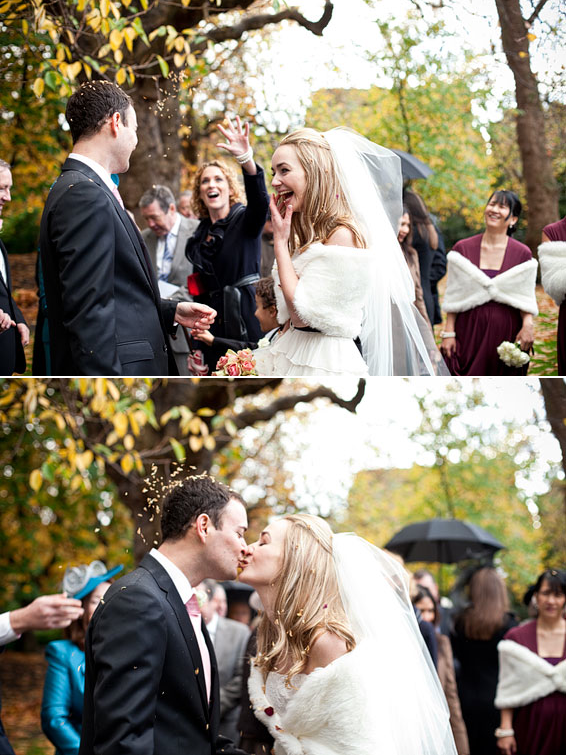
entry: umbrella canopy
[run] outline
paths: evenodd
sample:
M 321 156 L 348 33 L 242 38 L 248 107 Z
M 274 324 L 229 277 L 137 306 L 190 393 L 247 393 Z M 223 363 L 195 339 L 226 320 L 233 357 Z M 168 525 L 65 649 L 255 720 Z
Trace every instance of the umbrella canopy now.
M 412 154 L 396 149 L 391 150 L 401 158 L 401 166 L 403 179 L 413 179 L 426 178 L 433 173 L 433 170 Z
M 505 547 L 486 530 L 474 524 L 455 519 L 433 519 L 408 525 L 396 534 L 384 547 L 389 550 L 399 554 L 408 562 L 420 561 L 429 562 L 452 563 L 470 559 L 477 559 L 488 556 Z

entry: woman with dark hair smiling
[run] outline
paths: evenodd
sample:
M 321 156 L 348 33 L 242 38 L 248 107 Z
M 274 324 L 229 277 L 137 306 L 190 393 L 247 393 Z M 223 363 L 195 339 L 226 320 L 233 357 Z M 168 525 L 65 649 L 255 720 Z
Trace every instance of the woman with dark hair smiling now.
M 500 725 L 495 732 L 498 747 L 504 754 L 566 754 L 566 573 L 551 569 L 545 571 L 539 576 L 534 589 L 534 597 L 538 613 L 536 619 L 509 630 L 504 639 L 499 645 L 499 679 L 495 704 L 501 711 Z
M 448 278 L 443 307 L 447 315 L 445 330 L 441 332 L 443 353 L 452 375 L 521 375 L 527 373 L 527 366 L 515 364 L 515 359 L 501 358 L 497 348 L 504 342 L 517 343 L 523 352 L 530 353 L 534 340 L 533 317 L 538 314 L 535 292 L 537 265 L 528 247 L 512 238 L 521 212 L 521 204 L 516 194 L 505 189 L 493 192 L 484 210 L 485 231 L 456 243 L 448 256 Z M 528 358 L 517 355 L 517 360 Z

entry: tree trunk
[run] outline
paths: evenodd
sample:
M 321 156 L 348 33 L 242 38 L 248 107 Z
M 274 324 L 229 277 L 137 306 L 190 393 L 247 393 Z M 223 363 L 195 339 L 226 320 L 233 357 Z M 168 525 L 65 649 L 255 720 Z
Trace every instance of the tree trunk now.
M 556 481 L 556 485 L 561 487 L 562 495 L 563 517 L 564 525 L 561 532 L 566 532 L 566 384 L 562 378 L 540 378 L 540 384 L 545 406 L 547 418 L 553 433 L 559 442 L 562 454 L 562 465 L 565 475 L 565 479 L 561 481 Z
M 544 115 L 536 77 L 532 71 L 529 54 L 528 25 L 521 13 L 520 0 L 495 0 L 500 23 L 502 44 L 508 64 L 514 76 L 517 107 L 517 135 L 527 193 L 528 219 L 526 242 L 534 254 L 541 240 L 541 233 L 544 226 L 559 219 L 558 197 L 559 193 L 558 186 L 553 174 L 553 168 L 545 137 Z

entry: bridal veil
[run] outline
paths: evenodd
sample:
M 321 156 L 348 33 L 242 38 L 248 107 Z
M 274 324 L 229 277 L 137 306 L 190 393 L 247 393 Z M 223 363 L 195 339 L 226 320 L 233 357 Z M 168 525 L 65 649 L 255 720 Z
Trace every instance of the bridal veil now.
M 414 283 L 397 239 L 397 227 L 402 214 L 402 182 L 400 160 L 394 153 L 373 143 L 350 129 L 339 127 L 323 133 L 330 146 L 336 165 L 339 179 L 349 205 L 370 249 L 375 251 L 374 264 L 368 274 L 371 278 L 370 294 L 366 304 L 361 334 L 362 352 L 371 375 L 448 375 L 448 371 L 436 346 L 430 328 L 414 306 L 415 294 Z

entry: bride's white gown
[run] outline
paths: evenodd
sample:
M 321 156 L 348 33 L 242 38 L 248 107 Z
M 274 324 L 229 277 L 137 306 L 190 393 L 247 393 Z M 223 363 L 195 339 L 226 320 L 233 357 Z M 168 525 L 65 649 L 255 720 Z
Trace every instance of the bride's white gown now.
M 335 376 L 340 375 L 366 376 L 368 372 L 367 366 L 354 341 L 360 334 L 365 301 L 369 293 L 370 273 L 374 254 L 371 250 L 315 243 L 301 254 L 295 253 L 292 258 L 293 264 L 299 278 L 294 297 L 294 306 L 302 321 L 308 324 L 309 331 L 291 327 L 270 346 L 254 351 L 258 375 L 304 376 L 313 375 Z M 279 323 L 284 324 L 289 320 L 290 314 L 281 289 L 277 266 L 275 262 L 273 272 Z

